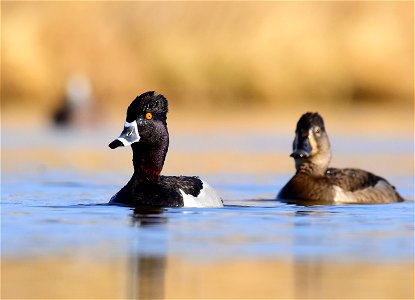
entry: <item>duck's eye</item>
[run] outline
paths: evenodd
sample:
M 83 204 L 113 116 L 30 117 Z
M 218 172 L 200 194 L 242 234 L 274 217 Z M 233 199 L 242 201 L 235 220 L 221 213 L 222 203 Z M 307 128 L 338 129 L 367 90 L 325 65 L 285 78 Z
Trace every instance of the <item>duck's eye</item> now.
M 152 118 L 152 113 L 148 112 L 148 114 L 147 112 L 145 116 L 147 120 L 151 120 Z
M 316 127 L 314 131 L 315 133 L 319 134 L 321 131 L 322 130 L 318 127 Z

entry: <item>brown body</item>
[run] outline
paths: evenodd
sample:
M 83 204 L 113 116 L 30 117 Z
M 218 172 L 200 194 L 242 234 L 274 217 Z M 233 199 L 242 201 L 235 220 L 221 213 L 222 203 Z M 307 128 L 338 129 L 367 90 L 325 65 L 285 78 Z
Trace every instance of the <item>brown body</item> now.
M 358 169 L 344 169 L 328 168 L 331 158 L 331 151 L 328 136 L 325 130 L 324 123 L 321 117 L 316 113 L 306 113 L 300 119 L 297 125 L 296 136 L 293 145 L 293 153 L 290 155 L 295 159 L 296 173 L 290 180 L 281 190 L 278 195 L 278 199 L 283 199 L 289 202 L 304 205 L 325 204 L 382 203 L 400 202 L 404 200 L 396 191 L 394 187 L 383 178 L 366 171 Z
M 286 199 L 290 202 L 294 202 L 298 204 L 325 204 L 382 203 L 399 202 L 404 200 L 396 191 L 395 188 L 384 179 L 366 171 L 358 169 L 332 169 L 327 170 L 326 174 L 319 176 L 313 176 L 304 171 L 297 172 L 293 177 L 283 188 L 277 198 Z

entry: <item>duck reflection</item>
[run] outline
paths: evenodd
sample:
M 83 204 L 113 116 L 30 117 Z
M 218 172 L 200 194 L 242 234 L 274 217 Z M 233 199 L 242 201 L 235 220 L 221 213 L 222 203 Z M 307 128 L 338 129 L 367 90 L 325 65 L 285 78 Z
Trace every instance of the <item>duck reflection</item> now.
M 293 205 L 301 207 L 310 207 L 327 205 L 327 202 L 326 202 L 319 200 L 310 200 L 308 199 L 304 200 L 297 198 L 293 200 L 287 199 L 279 199 L 279 201 L 285 204 L 289 205 Z
M 165 208 L 160 207 L 148 206 L 138 206 L 140 207 L 136 207 L 133 209 L 133 213 L 131 216 L 131 225 L 136 227 L 145 226 L 157 225 L 160 224 L 167 223 L 167 217 L 163 216 L 163 212 L 165 211 Z
M 167 266 L 167 258 L 168 244 L 166 228 L 164 225 L 168 222 L 168 218 L 163 215 L 165 208 L 139 206 L 141 207 L 135 207 L 131 216 L 131 226 L 138 228 L 136 243 L 133 246 L 130 267 L 130 273 L 127 277 L 131 279 L 129 289 L 131 294 L 130 298 L 137 299 L 159 299 L 164 298 L 164 288 Z
M 326 259 L 319 256 L 311 257 L 304 259 L 304 253 L 299 253 L 294 250 L 293 261 L 293 278 L 294 294 L 296 299 L 317 298 L 324 298 L 324 293 L 331 289 L 324 284 L 327 276 L 327 263 Z M 323 243 L 327 243 L 321 235 L 316 235 L 310 234 L 314 226 L 321 226 L 326 218 L 337 211 L 329 210 L 321 206 L 313 206 L 312 202 L 308 202 L 303 208 L 294 211 L 294 215 L 296 218 L 293 224 L 295 232 L 293 235 L 293 243 L 294 247 L 300 249 L 304 247 L 311 249 L 318 247 Z M 329 243 L 327 251 L 331 252 Z M 321 205 L 317 203 L 313 205 Z M 303 228 L 307 228 L 306 232 Z M 300 204 L 296 203 L 297 207 Z

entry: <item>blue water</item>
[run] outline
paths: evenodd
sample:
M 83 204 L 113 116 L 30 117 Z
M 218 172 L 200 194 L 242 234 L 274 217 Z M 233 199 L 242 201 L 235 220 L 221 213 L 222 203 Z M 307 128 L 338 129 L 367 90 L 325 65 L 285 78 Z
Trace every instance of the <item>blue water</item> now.
M 118 131 L 114 128 L 95 131 L 57 131 L 49 129 L 36 132 L 6 130 L 2 131 L 1 236 L 2 258 L 15 258 L 49 256 L 65 254 L 90 258 L 142 255 L 159 256 L 177 255 L 195 260 L 262 258 L 339 261 L 412 262 L 414 257 L 414 226 L 413 171 L 403 166 L 413 158 L 413 138 L 370 138 L 335 135 L 332 141 L 334 156 L 355 158 L 364 152 L 369 165 L 375 166 L 379 158 L 386 157 L 381 175 L 387 177 L 409 201 L 401 203 L 376 205 L 349 205 L 305 207 L 283 204 L 272 199 L 292 174 L 292 170 L 281 172 L 277 166 L 268 169 L 276 172 L 256 173 L 233 173 L 226 170 L 215 173 L 199 174 L 213 186 L 224 199 L 225 208 L 215 209 L 170 208 L 157 211 L 135 211 L 130 208 L 105 205 L 111 196 L 118 191 L 130 176 L 129 166 L 113 171 L 105 159 L 117 161 L 116 157 L 130 155 L 129 151 L 108 154 L 107 144 Z M 202 137 L 190 134 L 172 134 L 169 153 L 183 153 L 190 156 L 201 152 L 246 153 L 254 160 L 264 154 L 275 153 L 283 159 L 289 159 L 288 152 L 292 138 L 291 134 L 253 134 L 219 133 Z M 95 170 L 82 170 L 82 163 L 77 156 L 83 149 L 94 161 L 93 153 L 102 153 L 102 165 Z M 20 151 L 29 148 L 30 152 L 46 149 L 50 162 L 39 153 L 32 158 L 23 157 Z M 67 161 L 65 166 L 53 165 L 55 153 L 58 161 Z M 393 156 L 400 165 L 394 165 L 386 160 Z
M 414 257 L 414 201 L 393 204 L 321 206 L 307 207 L 283 204 L 272 199 L 275 195 L 278 186 L 282 186 L 287 177 L 276 174 L 268 180 L 247 174 L 227 174 L 228 182 L 223 183 L 220 176 L 209 175 L 207 179 L 219 192 L 234 198 L 224 198 L 225 207 L 220 209 L 170 208 L 157 211 L 135 211 L 130 208 L 105 205 L 111 195 L 119 189 L 115 174 L 91 174 L 63 171 L 47 171 L 43 173 L 25 177 L 21 175 L 9 175 L 2 178 L 2 257 L 33 257 L 63 254 L 85 256 L 91 259 L 132 255 L 161 256 L 178 255 L 197 260 L 260 258 L 293 258 L 297 260 L 322 259 L 330 261 L 411 262 Z M 264 195 L 266 199 L 257 199 L 255 195 Z M 241 195 L 247 195 L 244 200 Z
M 274 200 L 278 191 L 293 174 L 293 165 L 288 156 L 292 134 L 218 132 L 200 135 L 173 133 L 167 160 L 167 174 L 199 175 L 213 186 L 224 200 L 225 207 L 212 209 L 188 208 L 170 208 L 147 211 L 107 205 L 109 200 L 131 177 L 131 153 L 128 148 L 113 152 L 106 147 L 119 129 L 108 128 L 96 131 L 10 130 L 2 130 L 1 211 L 1 258 L 7 265 L 2 283 L 7 297 L 78 298 L 104 296 L 95 292 L 96 286 L 106 285 L 111 290 L 113 274 L 120 286 L 127 289 L 112 288 L 113 295 L 130 298 L 196 297 L 211 298 L 227 290 L 227 285 L 238 285 L 240 273 L 249 276 L 253 271 L 259 281 L 243 280 L 247 288 L 226 294 L 240 299 L 250 290 L 253 296 L 264 289 L 271 292 L 270 297 L 283 297 L 285 289 L 293 297 L 350 297 L 363 298 L 412 297 L 414 250 L 414 208 L 413 138 L 336 136 L 332 140 L 334 160 L 343 165 L 371 170 L 387 178 L 408 201 L 392 204 L 317 206 L 307 207 L 284 204 Z M 226 282 L 203 291 L 205 280 L 215 283 L 216 276 L 227 265 Z M 68 272 L 69 281 L 56 281 L 62 272 Z M 213 266 L 212 272 L 200 277 L 205 265 Z M 275 269 L 274 278 L 266 276 L 269 264 Z M 177 271 L 182 289 L 175 290 L 176 275 Z M 289 280 L 274 286 L 280 276 Z M 370 287 L 384 284 L 383 288 L 374 290 Z M 358 288 L 353 288 L 354 279 L 358 278 Z M 213 170 L 208 171 L 211 164 L 219 164 Z M 360 276 L 360 266 L 364 266 L 364 276 Z M 332 278 L 328 287 L 321 283 Z M 237 264 L 238 268 L 229 267 L 228 262 Z M 30 264 L 30 274 L 23 269 Z M 89 277 L 89 272 L 103 277 Z M 85 271 L 84 262 L 92 268 Z M 93 293 L 76 292 L 83 289 Z M 207 158 L 215 161 L 199 162 Z M 289 268 L 278 269 L 288 263 Z M 370 276 L 375 271 L 380 277 Z M 172 267 L 171 261 L 180 261 Z M 216 155 L 226 157 L 217 160 Z

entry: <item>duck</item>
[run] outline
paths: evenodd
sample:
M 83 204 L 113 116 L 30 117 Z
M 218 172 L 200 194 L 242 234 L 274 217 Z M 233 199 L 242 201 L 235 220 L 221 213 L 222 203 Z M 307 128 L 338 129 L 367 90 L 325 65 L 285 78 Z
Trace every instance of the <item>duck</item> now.
M 132 177 L 125 186 L 110 199 L 109 204 L 136 207 L 223 207 L 223 202 L 214 189 L 205 181 L 196 176 L 160 176 L 169 147 L 169 135 L 167 124 L 168 101 L 164 96 L 154 91 L 150 91 L 137 96 L 128 107 L 124 127 L 119 137 L 109 144 L 110 149 L 121 147 L 131 146 L 133 155 L 133 163 L 134 171 Z
M 307 112 L 300 117 L 296 127 L 291 156 L 295 162 L 296 173 L 283 187 L 278 193 L 277 198 L 286 202 L 300 205 L 329 204 L 368 204 L 402 202 L 404 200 L 390 183 L 385 179 L 370 172 L 364 170 L 353 168 L 328 168 L 331 161 L 331 148 L 329 139 L 322 116 L 318 113 Z
M 69 77 L 66 84 L 66 91 L 59 100 L 59 105 L 53 112 L 51 117 L 54 127 L 59 129 L 74 128 L 81 128 L 91 126 L 91 124 L 99 124 L 98 120 L 102 120 L 102 114 L 100 108 L 94 100 L 91 83 L 88 77 L 82 74 L 74 74 Z

